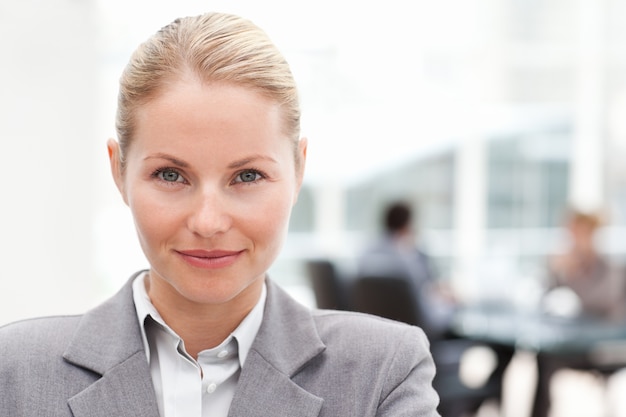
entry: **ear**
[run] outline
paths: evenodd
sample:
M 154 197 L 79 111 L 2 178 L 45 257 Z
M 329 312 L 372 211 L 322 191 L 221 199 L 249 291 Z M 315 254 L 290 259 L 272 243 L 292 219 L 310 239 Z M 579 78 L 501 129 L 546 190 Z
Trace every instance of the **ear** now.
M 295 204 L 297 200 L 299 192 L 301 188 L 303 181 L 305 169 L 307 152 L 308 142 L 307 138 L 302 137 L 298 142 L 297 146 L 296 161 L 297 161 L 296 168 L 296 192 L 294 195 L 294 199 L 293 203 Z
M 125 188 L 124 178 L 124 174 L 121 162 L 121 154 L 118 142 L 112 138 L 107 141 L 107 147 L 111 171 L 114 181 L 125 203 L 128 204 Z

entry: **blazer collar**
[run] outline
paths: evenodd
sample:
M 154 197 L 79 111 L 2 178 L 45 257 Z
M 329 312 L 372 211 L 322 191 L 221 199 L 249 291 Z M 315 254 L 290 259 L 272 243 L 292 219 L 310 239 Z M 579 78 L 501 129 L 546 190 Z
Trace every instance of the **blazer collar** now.
M 117 294 L 107 301 L 84 315 L 74 336 L 70 342 L 63 358 L 69 362 L 101 376 L 96 382 L 70 399 L 69 404 L 75 417 L 107 417 L 113 415 L 120 416 L 159 417 L 155 395 L 132 297 L 132 282 L 137 275 L 136 273 Z
M 263 322 L 241 373 L 237 389 L 228 417 L 314 417 L 319 415 L 323 400 L 298 386 L 291 378 L 309 362 L 325 350 L 325 346 L 319 337 L 310 311 L 295 301 L 273 282 L 268 280 L 268 293 Z
M 65 360 L 102 377 L 68 401 L 75 417 L 107 417 L 111 415 L 141 417 L 159 417 L 158 409 L 132 296 L 132 282 L 137 275 L 136 273 L 119 292 L 105 303 L 85 314 L 64 355 Z M 325 346 L 319 337 L 310 311 L 295 301 L 277 285 L 267 280 L 267 298 L 263 322 L 242 369 L 237 389 L 228 417 L 317 417 L 324 400 L 299 387 L 291 378 L 311 360 L 325 350 Z

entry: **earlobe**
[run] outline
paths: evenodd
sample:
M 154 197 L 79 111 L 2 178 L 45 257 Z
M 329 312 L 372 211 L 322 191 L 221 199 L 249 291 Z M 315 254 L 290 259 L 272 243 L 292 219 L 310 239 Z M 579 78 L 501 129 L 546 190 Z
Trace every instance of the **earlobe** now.
M 119 143 L 113 139 L 109 139 L 107 142 L 107 148 L 109 159 L 112 176 L 115 183 L 125 203 L 127 204 L 127 202 L 123 178 L 123 170 L 121 165 L 121 161 Z

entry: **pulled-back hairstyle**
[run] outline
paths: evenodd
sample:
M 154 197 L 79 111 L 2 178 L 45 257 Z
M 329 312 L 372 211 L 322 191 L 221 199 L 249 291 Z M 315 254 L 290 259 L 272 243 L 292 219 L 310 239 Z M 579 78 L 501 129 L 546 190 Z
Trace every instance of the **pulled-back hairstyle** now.
M 582 226 L 590 230 L 594 230 L 600 227 L 603 223 L 603 219 L 600 213 L 588 212 L 576 209 L 570 209 L 567 215 L 567 223 L 570 227 L 575 226 Z
M 162 93 L 166 86 L 180 80 L 187 74 L 195 75 L 203 82 L 225 82 L 252 89 L 280 105 L 282 109 L 284 122 L 284 133 L 296 143 L 300 133 L 300 110 L 297 89 L 289 65 L 265 32 L 251 22 L 238 16 L 219 13 L 208 13 L 200 16 L 180 18 L 160 30 L 138 47 L 132 55 L 120 79 L 116 127 L 121 153 L 122 165 L 136 129 L 136 110 Z

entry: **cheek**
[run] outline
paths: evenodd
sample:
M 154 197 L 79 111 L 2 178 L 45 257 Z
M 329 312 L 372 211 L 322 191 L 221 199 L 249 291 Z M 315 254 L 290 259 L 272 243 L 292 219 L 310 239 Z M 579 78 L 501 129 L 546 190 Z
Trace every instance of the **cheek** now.
M 259 240 L 263 239 L 267 246 L 276 247 L 280 247 L 281 244 L 287 231 L 292 205 L 292 199 L 289 197 L 285 198 L 286 193 L 279 197 L 266 200 L 262 207 L 257 206 L 251 214 L 251 220 L 253 220 L 253 226 L 256 231 L 257 239 Z
M 129 205 L 142 247 L 146 250 L 150 247 L 158 246 L 160 241 L 165 239 L 171 231 L 176 218 L 176 213 L 172 212 L 172 207 L 165 206 L 162 202 L 147 195 L 140 193 L 134 193 L 129 200 Z

